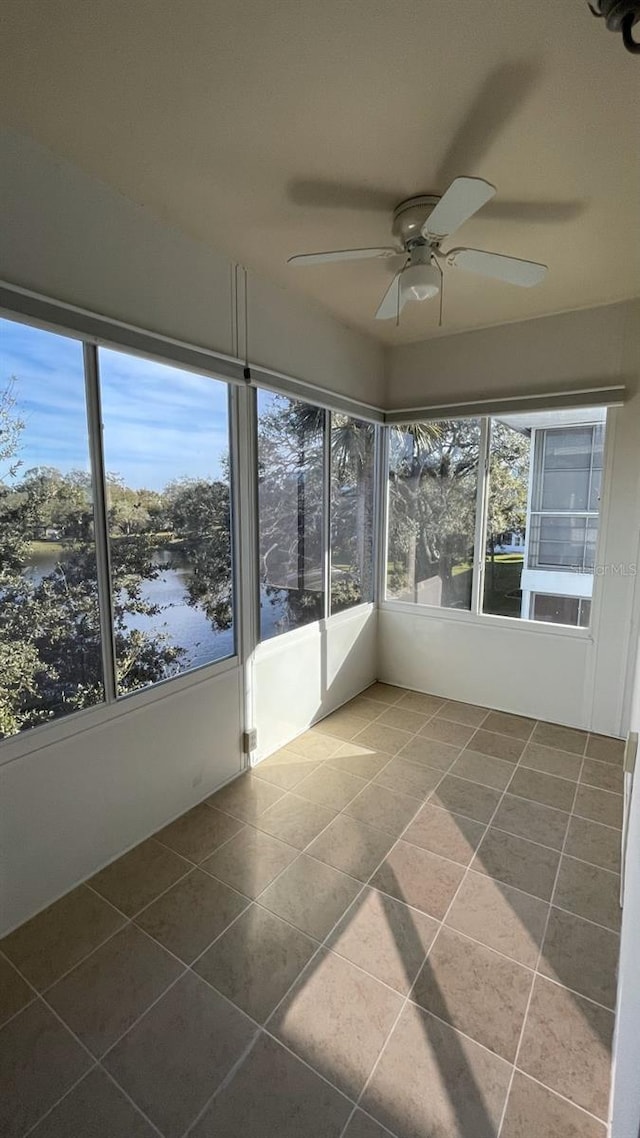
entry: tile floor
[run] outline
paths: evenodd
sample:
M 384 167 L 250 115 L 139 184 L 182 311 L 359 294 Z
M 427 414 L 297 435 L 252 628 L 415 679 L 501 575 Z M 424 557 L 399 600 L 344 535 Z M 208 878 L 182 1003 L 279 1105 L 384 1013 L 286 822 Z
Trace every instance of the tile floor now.
M 622 744 L 615 740 L 377 684 L 323 722 L 145 842 L 0 942 L 0 1132 L 7 1138 L 183 1138 L 497 1138 L 604 1138 L 618 945 Z

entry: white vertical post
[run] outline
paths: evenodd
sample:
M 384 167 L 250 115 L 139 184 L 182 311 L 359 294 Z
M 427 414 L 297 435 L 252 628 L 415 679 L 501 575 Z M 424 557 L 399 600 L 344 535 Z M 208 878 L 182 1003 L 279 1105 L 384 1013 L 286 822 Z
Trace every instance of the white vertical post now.
M 326 621 L 331 613 L 331 444 L 332 412 L 327 409 L 324 414 L 323 457 L 323 536 L 322 559 L 322 578 L 324 602 L 323 607 L 323 616 Z
M 489 488 L 489 475 L 491 428 L 491 420 L 484 416 L 480 421 L 480 432 L 477 493 L 476 498 L 476 515 L 474 545 L 474 558 L 472 579 L 471 612 L 476 615 L 482 611 L 485 571 L 487 530 L 487 511 Z
M 254 652 L 260 638 L 260 618 L 258 541 L 256 391 L 248 385 L 230 386 L 229 395 L 230 403 L 231 495 L 233 567 L 233 607 L 235 627 L 235 649 L 241 663 L 243 678 L 243 731 L 250 731 L 254 725 Z M 246 763 L 251 764 L 250 752 Z
M 386 598 L 387 561 L 388 505 L 388 482 L 389 438 L 392 427 L 381 425 L 376 427 L 375 485 L 374 508 L 374 537 L 375 588 L 374 600 L 377 606 Z

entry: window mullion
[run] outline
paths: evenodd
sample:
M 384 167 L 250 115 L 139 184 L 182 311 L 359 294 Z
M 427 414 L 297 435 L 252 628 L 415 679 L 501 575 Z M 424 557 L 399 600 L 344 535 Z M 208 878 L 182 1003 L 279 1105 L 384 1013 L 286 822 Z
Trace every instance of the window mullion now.
M 102 661 L 105 701 L 112 704 L 117 698 L 116 662 L 108 526 L 108 513 L 104 456 L 102 420 L 97 348 L 95 344 L 84 342 L 83 347 L 85 384 L 93 501 L 97 581 L 99 605 Z
M 374 511 L 374 551 L 375 583 L 374 600 L 378 606 L 386 598 L 387 556 L 388 480 L 388 463 L 390 431 L 394 428 L 383 426 L 376 429 L 375 482 Z
M 485 570 L 487 530 L 487 518 L 489 479 L 489 467 L 491 432 L 491 420 L 484 416 L 480 421 L 480 439 L 476 504 L 476 518 L 474 544 L 474 554 L 471 599 L 471 612 L 478 615 L 482 610 Z
M 327 410 L 324 417 L 323 454 L 323 541 L 322 562 L 323 594 L 324 600 L 323 615 L 326 620 L 331 614 L 331 471 L 331 439 L 332 417 L 331 411 Z

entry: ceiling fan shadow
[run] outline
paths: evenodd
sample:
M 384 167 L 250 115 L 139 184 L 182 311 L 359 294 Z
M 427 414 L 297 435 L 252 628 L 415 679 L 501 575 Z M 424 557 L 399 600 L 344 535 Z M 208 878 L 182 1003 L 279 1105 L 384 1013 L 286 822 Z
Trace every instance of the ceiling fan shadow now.
M 582 215 L 588 207 L 588 201 L 582 200 L 561 202 L 545 201 L 506 201 L 494 199 L 483 208 L 482 221 L 513 221 L 518 222 L 547 224 L 568 222 Z
M 321 179 L 291 179 L 286 188 L 288 200 L 295 205 L 327 209 L 368 210 L 378 212 L 390 212 L 404 195 L 352 183 L 342 183 Z

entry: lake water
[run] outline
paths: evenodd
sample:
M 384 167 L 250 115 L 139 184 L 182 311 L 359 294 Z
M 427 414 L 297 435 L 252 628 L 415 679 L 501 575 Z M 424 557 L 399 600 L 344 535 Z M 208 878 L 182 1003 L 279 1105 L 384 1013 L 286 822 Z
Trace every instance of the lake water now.
M 177 564 L 175 552 L 160 548 L 154 556 L 155 563 L 163 568 L 159 576 L 145 584 L 142 590 L 145 601 L 161 607 L 161 612 L 154 616 L 133 615 L 127 621 L 127 628 L 148 632 L 164 632 L 171 642 L 186 649 L 186 654 L 180 661 L 181 669 L 192 668 L 232 655 L 234 651 L 234 629 L 214 630 L 203 611 L 188 604 L 189 567 Z M 285 600 L 276 597 L 270 598 L 263 594 L 261 598 L 263 635 L 275 635 L 285 618 Z M 45 551 L 32 555 L 29 576 L 36 581 L 53 571 L 58 561 L 65 559 Z

